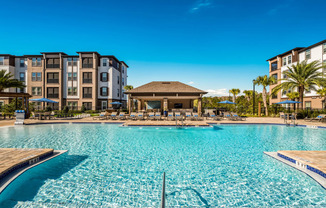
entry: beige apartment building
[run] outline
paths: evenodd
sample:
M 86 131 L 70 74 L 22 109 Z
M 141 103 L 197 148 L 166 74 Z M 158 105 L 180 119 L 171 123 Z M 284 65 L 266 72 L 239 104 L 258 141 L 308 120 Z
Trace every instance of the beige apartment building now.
M 285 52 L 275 56 L 267 60 L 269 63 L 269 76 L 273 76 L 278 80 L 288 78 L 282 73 L 287 71 L 289 67 L 303 61 L 303 60 L 307 60 L 308 63 L 317 60 L 321 62 L 326 64 L 326 40 L 322 41 L 307 47 L 297 47 Z M 321 109 L 325 107 L 324 98 L 320 97 L 315 91 L 304 91 L 304 107 L 306 108 Z M 281 90 L 277 95 L 270 95 L 270 104 L 272 104 L 283 101 L 289 98 L 285 95 L 290 92 L 290 90 L 286 91 Z M 270 87 L 270 93 L 275 86 L 284 81 L 279 81 Z
M 8 54 L 0 54 L 0 70 L 5 70 L 13 74 L 15 78 L 25 83 L 26 89 L 7 89 L 6 92 L 26 92 L 33 96 L 31 99 L 40 98 L 46 98 L 59 102 L 56 104 L 50 104 L 53 109 L 61 109 L 65 106 L 69 106 L 72 109 L 80 109 L 82 105 L 91 110 L 103 110 L 113 106 L 109 103 L 116 102 L 121 102 L 123 107 L 126 107 L 127 98 L 124 92 L 124 86 L 127 85 L 127 73 L 129 66 L 123 61 L 119 61 L 115 56 L 109 55 L 101 55 L 97 52 L 77 52 L 78 55 L 68 55 L 62 52 L 43 52 L 39 55 L 32 55 L 16 56 Z M 0 105 L 9 103 L 10 98 L 0 98 Z M 42 108 L 43 103 L 36 103 L 36 108 Z

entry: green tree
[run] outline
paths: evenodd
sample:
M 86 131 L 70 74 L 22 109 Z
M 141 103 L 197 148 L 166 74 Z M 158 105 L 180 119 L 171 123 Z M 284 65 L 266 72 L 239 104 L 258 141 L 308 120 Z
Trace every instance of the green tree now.
M 243 92 L 245 96 L 245 98 L 246 98 L 249 103 L 252 98 L 253 96 L 253 91 L 251 90 L 244 90 Z
M 324 97 L 324 100 L 321 102 L 324 102 L 324 108 L 326 108 L 326 88 L 323 87 L 323 88 L 317 90 L 317 94 L 318 94 L 322 97 Z
M 284 81 L 273 88 L 272 93 L 274 94 L 281 90 L 292 90 L 296 89 L 299 93 L 300 108 L 303 109 L 303 104 L 304 92 L 305 90 L 309 91 L 312 90 L 317 91 L 316 86 L 326 86 L 326 80 L 324 77 L 324 72 L 318 71 L 324 67 L 319 61 L 314 61 L 308 64 L 307 61 L 303 61 L 300 63 L 295 64 L 288 68 L 288 70 L 282 73 L 288 78 L 284 79 L 279 79 Z
M 131 85 L 128 85 L 124 86 L 124 88 L 127 92 L 128 91 L 133 89 L 133 86 Z
M 286 95 L 290 100 L 294 100 L 298 98 L 299 98 L 299 93 L 297 92 L 289 92 L 291 93 L 287 93 Z
M 230 92 L 233 96 L 233 101 L 235 104 L 236 100 L 236 96 L 240 93 L 240 89 L 232 88 L 234 89 L 229 90 L 229 94 Z
M 26 86 L 23 83 L 23 82 L 16 80 L 18 79 L 13 79 L 13 75 L 9 72 L 10 73 L 6 73 L 6 70 L 1 70 L 0 73 L 0 92 L 8 88 L 23 88 Z
M 263 86 L 262 97 L 265 110 L 266 117 L 267 116 L 269 115 L 268 111 L 267 98 L 267 92 L 266 88 L 271 85 L 275 83 L 276 81 L 277 80 L 273 77 L 269 77 L 266 75 L 262 76 L 258 76 L 255 80 L 255 84 Z

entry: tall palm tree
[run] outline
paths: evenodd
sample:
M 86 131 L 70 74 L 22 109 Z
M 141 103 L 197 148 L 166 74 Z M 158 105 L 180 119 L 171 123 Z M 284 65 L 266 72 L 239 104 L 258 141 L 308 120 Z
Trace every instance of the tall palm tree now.
M 268 116 L 268 112 L 267 99 L 267 92 L 266 88 L 271 85 L 275 83 L 276 81 L 277 80 L 273 77 L 269 77 L 266 75 L 262 76 L 259 76 L 256 78 L 254 83 L 258 85 L 262 85 L 263 86 L 262 97 L 265 110 L 266 114 L 266 116 Z
M 233 96 L 233 101 L 235 104 L 236 98 L 236 96 L 240 93 L 240 89 L 236 89 L 234 88 L 230 90 L 229 89 L 229 94 L 230 92 Z
M 23 83 L 23 82 L 16 80 L 18 79 L 13 79 L 13 75 L 9 72 L 10 73 L 6 73 L 6 70 L 1 70 L 0 73 L 0 92 L 8 88 L 23 88 L 26 86 Z
M 322 97 L 324 97 L 324 100 L 321 102 L 324 102 L 324 108 L 326 108 L 326 88 L 322 88 L 317 90 L 317 94 L 318 94 Z
M 287 68 L 289 69 L 283 73 L 288 78 L 280 80 L 285 80 L 273 88 L 272 94 L 274 94 L 281 90 L 292 90 L 296 89 L 299 93 L 300 108 L 303 109 L 303 104 L 304 92 L 305 90 L 309 91 L 312 90 L 317 91 L 316 86 L 326 86 L 326 80 L 324 77 L 325 73 L 318 70 L 324 67 L 319 61 L 314 61 L 308 64 L 307 61 L 302 61 L 302 62 Z
M 244 90 L 243 93 L 244 93 L 247 100 L 249 102 L 253 95 L 253 91 L 251 90 Z

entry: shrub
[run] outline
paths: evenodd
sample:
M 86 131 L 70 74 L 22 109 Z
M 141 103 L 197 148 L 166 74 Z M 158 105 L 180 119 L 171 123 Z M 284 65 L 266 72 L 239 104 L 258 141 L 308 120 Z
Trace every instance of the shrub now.
M 63 109 L 63 113 L 67 114 L 69 111 L 69 107 L 67 106 L 66 105 Z
M 83 114 L 86 110 L 86 107 L 83 105 L 82 104 L 81 111 Z

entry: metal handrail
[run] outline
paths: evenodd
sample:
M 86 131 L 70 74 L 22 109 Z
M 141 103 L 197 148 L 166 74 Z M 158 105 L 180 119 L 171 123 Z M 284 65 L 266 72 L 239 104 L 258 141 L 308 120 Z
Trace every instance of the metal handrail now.
M 161 206 L 159 207 L 164 208 L 165 208 L 165 171 L 163 174 L 163 180 L 162 191 L 161 202 Z

